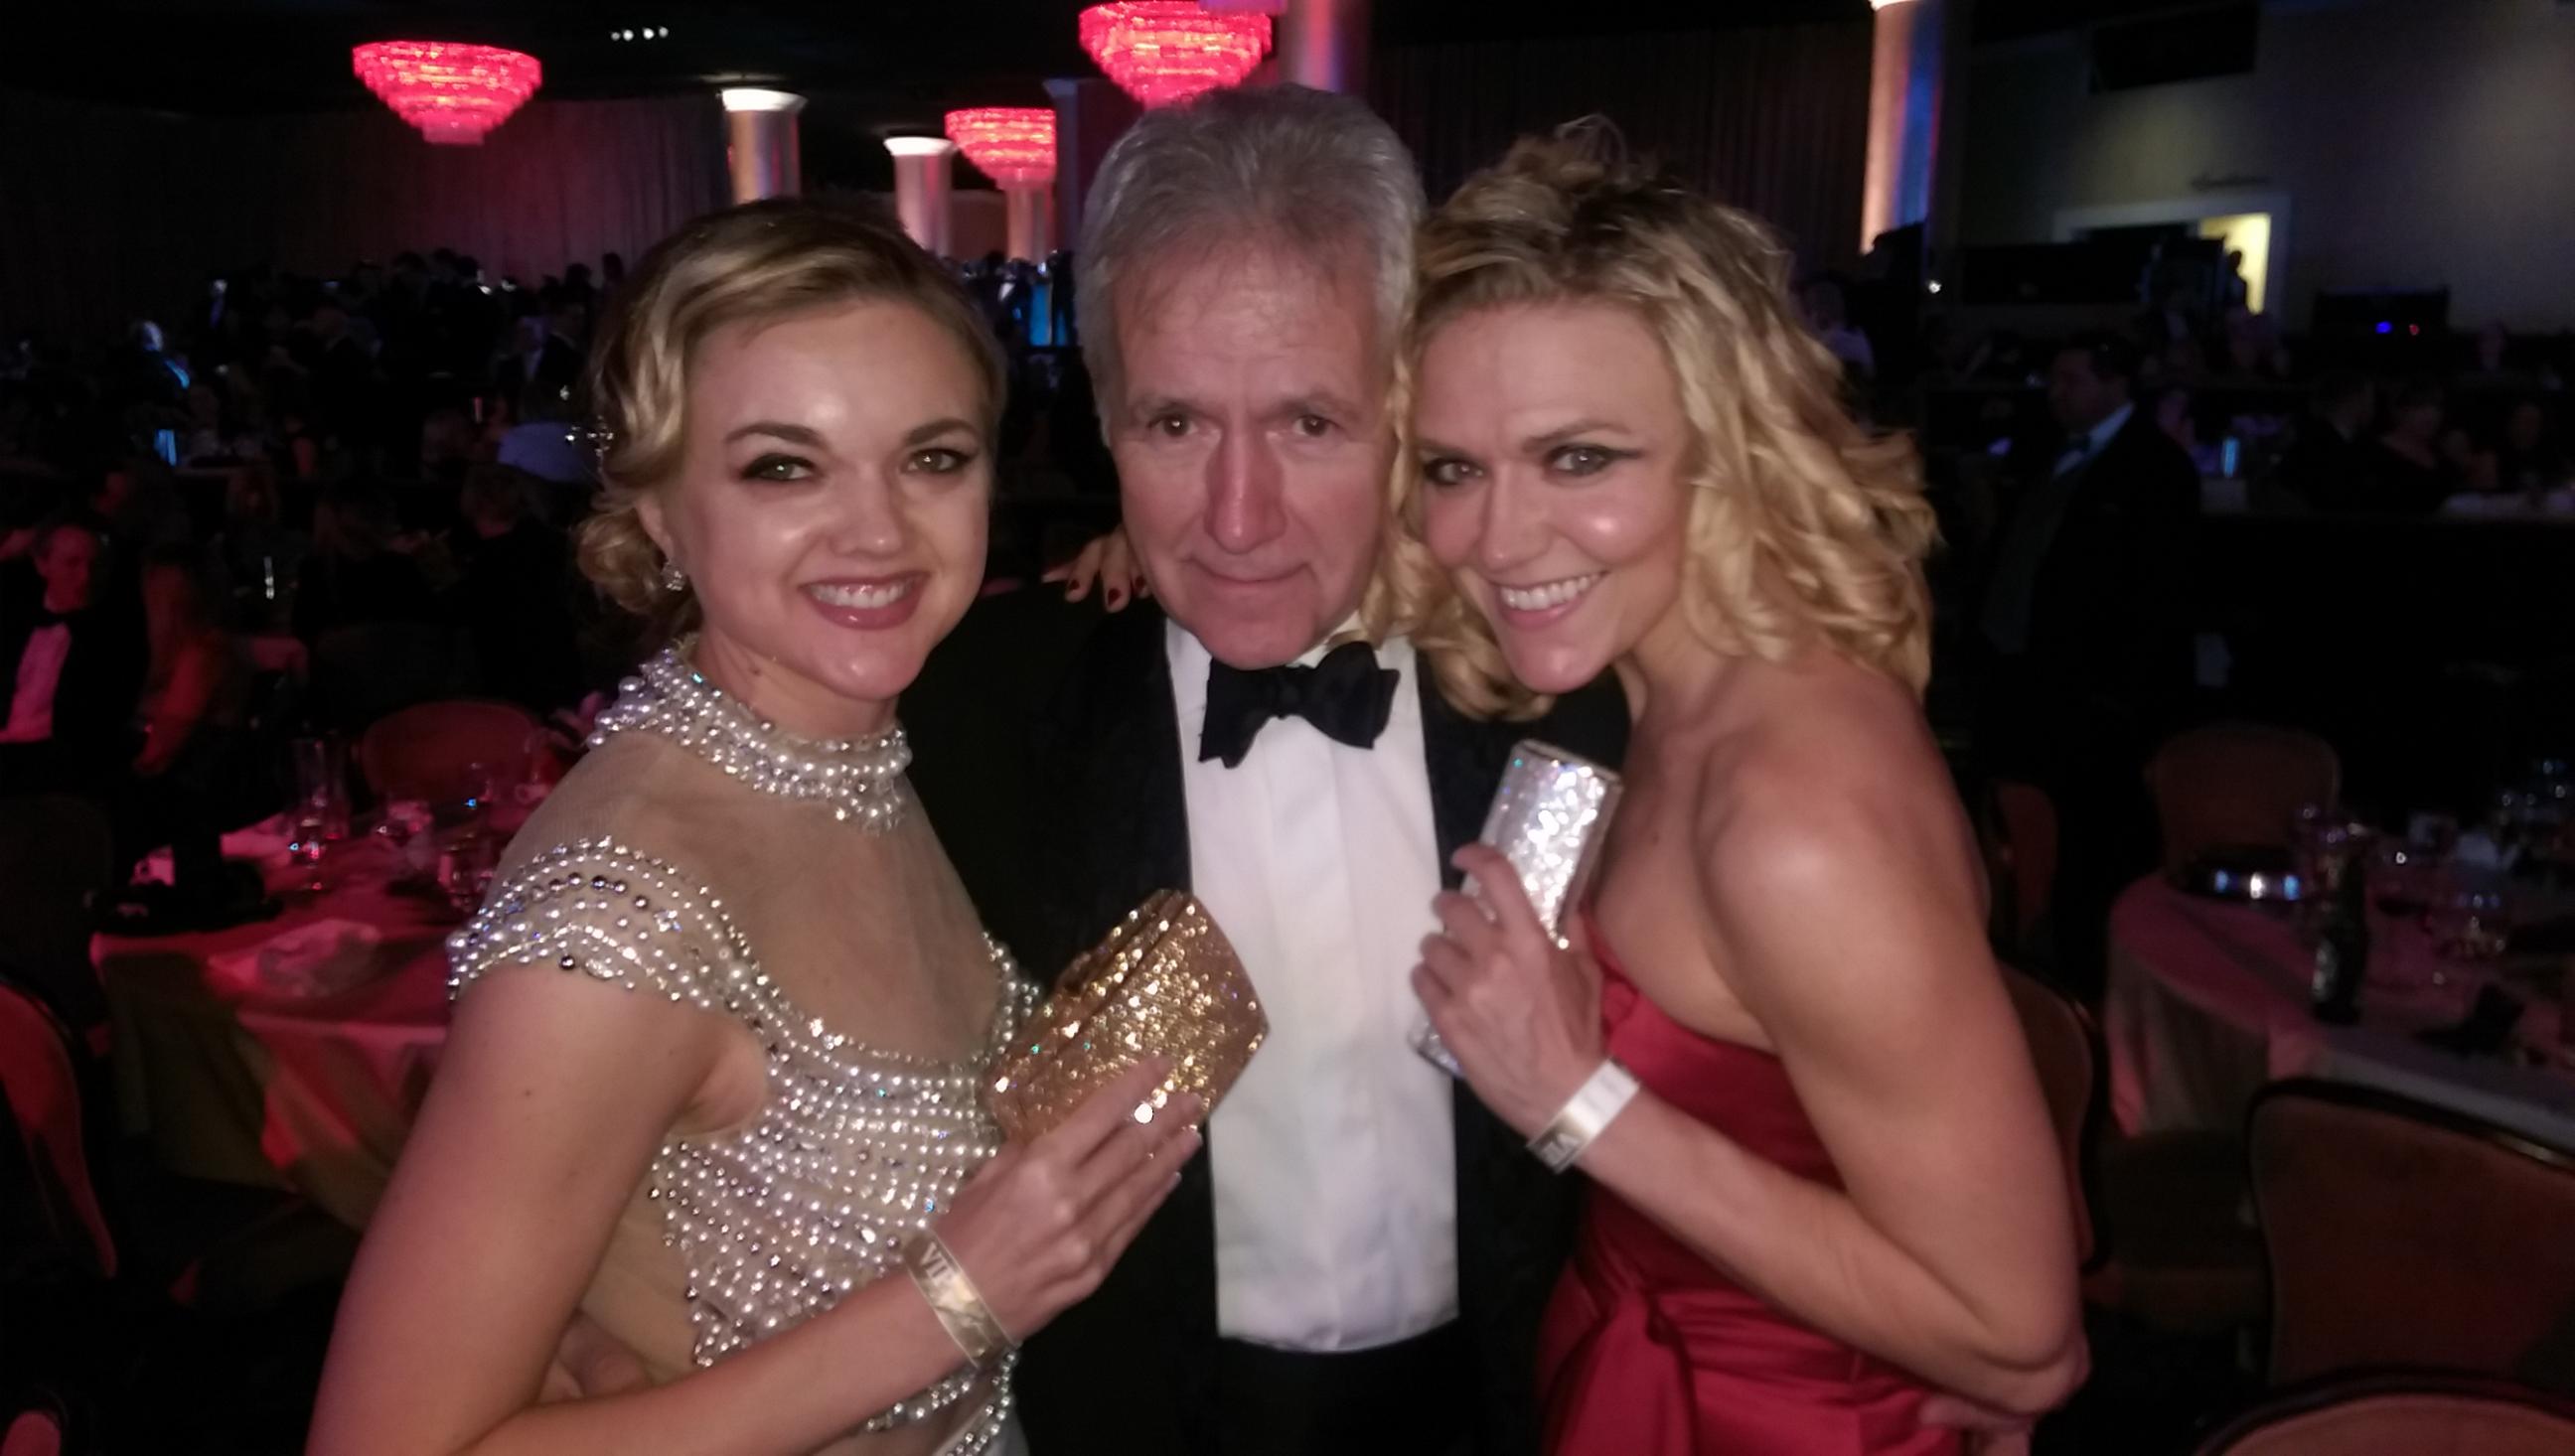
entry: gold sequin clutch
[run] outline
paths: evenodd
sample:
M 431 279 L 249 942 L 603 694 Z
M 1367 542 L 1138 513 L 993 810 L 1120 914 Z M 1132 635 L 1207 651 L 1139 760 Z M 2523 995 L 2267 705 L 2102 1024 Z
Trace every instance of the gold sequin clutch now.
M 1088 1095 L 1148 1055 L 1166 1058 L 1174 1070 L 1153 1096 L 1158 1107 L 1180 1093 L 1197 1093 L 1211 1110 L 1234 1084 L 1267 1035 L 1268 1021 L 1236 952 L 1195 896 L 1165 889 L 1128 915 L 1098 947 L 1076 960 L 1032 1019 L 991 1081 L 993 1114 L 1014 1141 L 1033 1139 L 1061 1123 Z

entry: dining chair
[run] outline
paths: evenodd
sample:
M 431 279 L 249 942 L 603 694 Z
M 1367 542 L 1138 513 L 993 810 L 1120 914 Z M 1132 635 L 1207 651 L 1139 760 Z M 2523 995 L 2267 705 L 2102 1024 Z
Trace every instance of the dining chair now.
M 2157 1335 L 2188 1339 L 2243 1338 L 2261 1319 L 2267 1303 L 2261 1242 L 2250 1215 L 2242 1138 L 2236 1132 L 2183 1127 L 2124 1134 L 2105 1116 L 2095 1116 L 2084 1145 L 2090 1256 L 2083 1272 L 2082 1293 L 2085 1304 L 2110 1311 Z M 2096 1026 L 2086 1017 L 2093 1055 L 2107 1067 Z
M 59 1403 L 44 1395 L 30 1394 L 11 1398 L 5 1407 L 0 1407 L 0 1419 L 6 1422 L 0 1429 L 0 1456 L 65 1456 L 68 1420 Z
M 33 1207 L 30 1222 L 43 1231 L 47 1246 L 98 1278 L 113 1278 L 118 1262 L 116 1245 L 100 1207 L 90 1169 L 83 1125 L 82 1092 L 71 1033 L 37 996 L 17 984 L 0 979 L 0 1095 L 21 1146 Z M 33 1251 L 12 1250 L 13 1257 Z
M 2274 1292 L 2269 1376 L 2274 1385 L 2345 1369 L 2397 1365 L 2505 1376 L 2546 1389 L 2575 1389 L 2575 1158 L 2475 1118 L 2372 1088 L 2299 1078 L 2274 1084 L 2256 1097 L 2247 1125 L 2252 1184 Z
M 2054 804 L 2043 790 L 2031 783 L 1999 778 L 1987 786 L 1979 828 L 1993 900 L 1990 934 L 2002 953 L 2022 963 L 2030 963 L 2040 950 L 2040 934 L 2049 917 L 2058 862 L 2059 824 Z
M 2195 1456 L 2562 1456 L 2575 1450 L 2575 1402 L 2496 1379 L 2416 1372 L 2337 1377 L 2282 1393 L 2220 1427 L 2195 1448 Z
M 311 661 L 313 695 L 318 715 L 326 727 L 346 732 L 362 731 L 381 719 L 412 706 L 440 701 L 467 689 L 473 676 L 457 634 L 444 626 L 389 622 L 346 627 L 324 634 L 314 644 Z
M 357 758 L 369 788 L 381 798 L 416 798 L 435 803 L 460 801 L 486 788 L 506 790 L 527 779 L 531 756 L 543 737 L 543 726 L 525 710 L 507 703 L 460 700 L 417 705 L 380 720 L 360 739 Z M 473 783 L 468 774 L 479 764 L 484 783 Z
M 2253 724 L 2216 724 L 2182 732 L 2163 742 L 2149 761 L 2146 774 L 2162 837 L 2164 867 L 2177 870 L 2206 849 L 2237 846 L 2286 847 L 2296 812 L 2305 803 L 2331 804 L 2339 797 L 2341 768 L 2337 751 L 2323 739 L 2296 729 Z
M 0 969 L 45 1001 L 47 1008 L 102 1050 L 108 1007 L 89 954 L 98 903 L 118 882 L 111 825 L 104 811 L 89 801 L 63 794 L 0 799 Z
M 2079 1260 L 2089 1263 L 2094 1247 L 2088 1203 L 2087 1151 L 2099 1106 L 2100 1066 L 2099 1041 L 2090 1016 L 2079 1003 L 2031 975 L 2007 965 L 2000 968 L 2030 1050 L 2065 1167 Z

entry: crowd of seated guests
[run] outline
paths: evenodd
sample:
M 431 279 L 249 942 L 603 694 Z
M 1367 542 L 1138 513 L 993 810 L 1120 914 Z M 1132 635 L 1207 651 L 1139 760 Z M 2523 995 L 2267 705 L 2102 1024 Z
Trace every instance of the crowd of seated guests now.
M 2575 517 L 2575 466 L 2565 446 L 2574 358 L 2565 339 L 2517 338 L 2495 326 L 2466 339 L 2398 327 L 2396 339 L 2287 335 L 2226 288 L 2159 287 L 2123 326 L 2050 337 L 1972 328 L 1973 315 L 1935 306 L 1914 315 L 1861 307 L 1862 292 L 1820 281 L 1803 291 L 1810 325 L 1843 367 L 1850 399 L 1884 426 L 1917 432 L 1945 544 L 1932 569 L 1940 636 L 1930 708 L 1967 783 L 2014 779 L 2043 788 L 2060 817 L 2052 973 L 2079 990 L 2098 986 L 2103 926 L 2112 895 L 2150 864 L 2155 836 L 2141 766 L 2164 736 L 2278 685 L 2240 677 L 2240 648 L 2275 670 L 2279 643 L 2230 633 L 2272 619 L 2233 613 L 2235 586 L 2205 579 L 2206 511 L 2371 519 L 2452 515 Z
M 2247 308 L 2235 257 L 2212 278 L 2204 271 L 2154 271 L 2148 302 L 2117 331 L 2136 353 L 2135 397 L 2203 475 L 2247 481 L 2255 509 L 2366 515 L 2575 513 L 2575 339 L 2516 335 L 2499 322 L 2448 336 L 2426 323 L 2394 328 L 2394 337 L 2285 334 L 2276 317 Z M 1885 425 L 1921 431 L 1927 454 L 2006 456 L 2054 430 L 2038 403 L 2058 341 L 1998 326 L 1981 332 L 1947 307 L 1897 309 L 1881 297 L 1862 310 L 1855 291 L 1846 318 L 1841 279 L 1811 281 L 1804 293 L 1809 323 L 1845 368 L 1854 403 Z
M 589 507 L 596 450 L 582 420 L 581 379 L 591 336 L 626 272 L 615 253 L 525 286 L 445 247 L 319 280 L 256 267 L 213 281 L 201 300 L 78 349 L 13 340 L 0 350 L 0 683 L 10 695 L 0 741 L 0 796 L 63 792 L 93 800 L 112 820 L 128 863 L 166 845 L 189 919 L 241 913 L 216 851 L 218 833 L 278 807 L 285 739 L 308 731 L 355 736 L 380 715 L 433 697 L 507 700 L 575 733 L 600 693 L 631 665 L 638 647 L 577 577 L 567 533 Z M 959 266 L 1012 359 L 1013 400 L 1002 443 L 1007 476 L 1043 494 L 1108 495 L 1115 487 L 1072 335 L 1072 269 L 1061 255 L 1044 266 L 993 258 Z M 996 524 L 997 573 L 1011 581 L 1036 577 L 1041 533 L 1008 518 Z
M 623 267 L 612 255 L 595 276 L 579 263 L 535 290 L 487 283 L 475 261 L 444 249 L 323 282 L 247 270 L 211 288 L 202 314 L 168 328 L 144 322 L 87 351 L 14 344 L 0 358 L 0 679 L 8 704 L 0 738 L 0 795 L 65 794 L 91 801 L 110 822 L 127 866 L 168 848 L 171 922 L 207 923 L 253 910 L 259 893 L 225 877 L 217 836 L 279 806 L 285 738 L 304 732 L 360 733 L 372 717 L 428 695 L 505 699 L 542 718 L 573 712 L 621 667 L 626 645 L 584 637 L 607 629 L 574 574 L 562 527 L 587 505 L 590 452 L 573 404 L 590 328 Z

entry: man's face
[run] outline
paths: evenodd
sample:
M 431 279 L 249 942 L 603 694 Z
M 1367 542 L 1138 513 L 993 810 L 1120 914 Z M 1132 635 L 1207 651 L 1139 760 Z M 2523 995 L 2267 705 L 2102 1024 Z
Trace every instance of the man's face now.
M 45 586 L 44 603 L 49 611 L 66 614 L 82 611 L 92 604 L 95 571 L 100 552 L 99 539 L 84 529 L 68 528 L 53 532 L 38 555 L 35 565 Z
M 2128 382 L 2115 376 L 2103 376 L 2087 351 L 2071 349 L 2058 353 L 2052 364 L 2047 385 L 2048 404 L 2059 425 L 2069 433 L 2091 430 L 2129 400 Z
M 1157 598 L 1216 658 L 1238 668 L 1256 669 L 1289 663 L 1338 629 L 1356 609 L 1377 557 L 1392 436 L 1385 409 L 1390 377 L 1366 270 L 1354 256 L 1315 264 L 1247 246 L 1152 261 L 1122 285 L 1112 307 L 1124 378 L 1113 382 L 1106 423 L 1120 476 L 1126 528 Z

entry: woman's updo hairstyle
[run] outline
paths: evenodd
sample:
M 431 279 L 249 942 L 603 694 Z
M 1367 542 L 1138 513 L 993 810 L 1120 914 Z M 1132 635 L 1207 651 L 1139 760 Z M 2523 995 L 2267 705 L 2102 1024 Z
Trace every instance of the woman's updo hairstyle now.
M 654 247 L 617 292 L 594 346 L 586 380 L 598 448 L 600 489 L 593 513 L 579 528 L 581 569 L 613 603 L 646 620 L 658 638 L 686 632 L 696 621 L 695 593 L 663 588 L 664 561 L 638 517 L 638 501 L 673 478 L 683 459 L 689 376 L 699 344 L 721 326 L 858 301 L 879 300 L 912 304 L 956 338 L 985 382 L 982 427 L 989 438 L 998 421 L 1006 393 L 1005 363 L 996 336 L 946 264 L 920 249 L 880 206 L 845 200 L 769 199 L 707 215 Z

